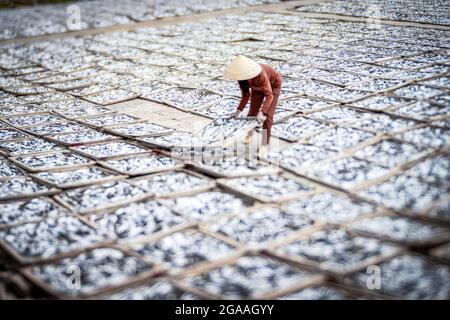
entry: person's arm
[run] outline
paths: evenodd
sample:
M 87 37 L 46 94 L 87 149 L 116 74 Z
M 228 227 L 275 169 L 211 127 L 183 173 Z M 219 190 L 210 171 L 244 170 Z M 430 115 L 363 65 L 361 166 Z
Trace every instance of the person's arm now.
M 242 93 L 242 97 L 238 107 L 237 110 L 242 111 L 243 111 L 249 100 L 250 96 L 250 92 L 245 92 L 247 93 Z
M 266 74 L 262 80 L 262 86 L 263 92 L 265 97 L 264 102 L 260 110 L 261 110 L 263 114 L 266 114 L 267 113 L 274 98 L 274 96 L 271 85 L 269 79 L 269 78 Z

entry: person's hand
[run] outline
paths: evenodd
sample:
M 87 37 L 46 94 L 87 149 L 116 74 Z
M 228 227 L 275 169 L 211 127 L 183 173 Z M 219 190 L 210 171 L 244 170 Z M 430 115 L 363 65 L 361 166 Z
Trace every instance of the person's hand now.
M 236 110 L 232 116 L 232 118 L 238 118 L 240 116 L 241 112 L 240 110 Z
M 266 120 L 266 116 L 264 115 L 262 111 L 259 111 L 257 115 L 256 120 L 259 122 L 257 123 L 261 123 L 265 121 Z

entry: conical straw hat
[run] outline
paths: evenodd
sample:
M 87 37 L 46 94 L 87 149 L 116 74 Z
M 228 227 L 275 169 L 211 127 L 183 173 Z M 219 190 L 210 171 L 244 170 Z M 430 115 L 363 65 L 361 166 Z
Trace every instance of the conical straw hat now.
M 261 66 L 257 63 L 250 59 L 244 56 L 239 55 L 225 68 L 224 73 L 224 77 L 231 80 L 248 80 L 253 78 L 260 74 L 262 70 Z

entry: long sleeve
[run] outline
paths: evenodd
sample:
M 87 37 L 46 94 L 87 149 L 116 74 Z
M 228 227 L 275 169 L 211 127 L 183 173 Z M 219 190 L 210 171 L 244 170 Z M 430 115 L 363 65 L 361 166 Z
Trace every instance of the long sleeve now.
M 265 96 L 264 102 L 262 108 L 261 106 L 261 110 L 263 113 L 267 113 L 268 109 L 269 109 L 274 98 L 274 96 L 270 82 L 268 77 L 266 77 L 262 87 L 263 90 L 262 90 Z
M 250 93 L 248 91 L 247 93 L 243 93 L 242 96 L 241 100 L 237 109 L 241 111 L 243 111 L 243 110 L 248 102 L 250 97 Z

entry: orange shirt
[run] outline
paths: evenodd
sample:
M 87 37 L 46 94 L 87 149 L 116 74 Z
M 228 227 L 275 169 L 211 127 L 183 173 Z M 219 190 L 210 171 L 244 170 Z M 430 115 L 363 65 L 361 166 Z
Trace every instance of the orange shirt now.
M 264 92 L 265 99 L 261 110 L 263 113 L 267 113 L 273 99 L 274 95 L 279 95 L 281 90 L 281 84 L 282 82 L 281 75 L 270 66 L 265 64 L 261 64 L 262 70 L 260 74 L 254 78 L 248 80 L 251 90 L 260 91 Z M 250 93 L 243 94 L 241 101 L 238 107 L 238 110 L 243 110 L 248 101 L 250 97 Z

